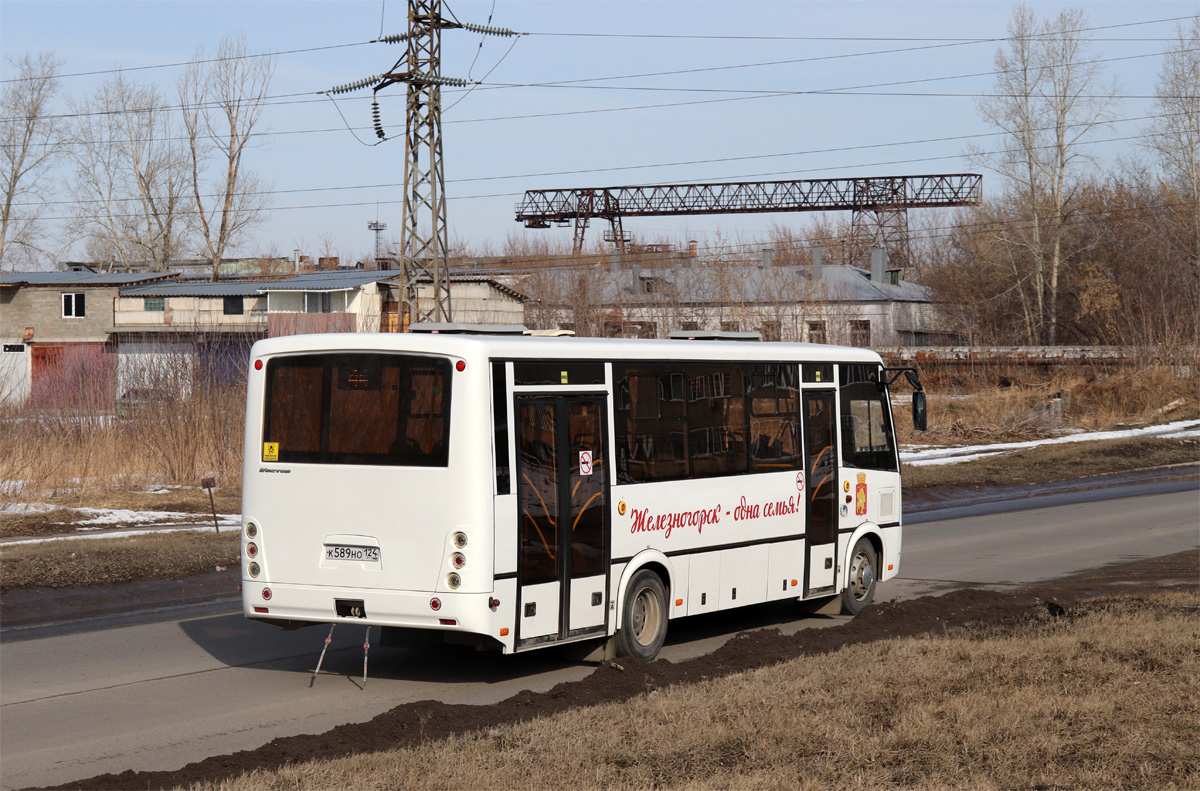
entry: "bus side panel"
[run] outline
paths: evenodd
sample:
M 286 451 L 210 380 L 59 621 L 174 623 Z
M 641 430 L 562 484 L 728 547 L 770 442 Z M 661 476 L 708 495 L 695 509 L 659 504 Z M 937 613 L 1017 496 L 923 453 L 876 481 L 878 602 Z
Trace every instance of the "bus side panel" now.
M 657 549 L 668 555 L 754 543 L 769 543 L 776 539 L 795 538 L 804 533 L 804 501 L 798 487 L 796 471 L 613 486 L 611 504 L 613 557 L 628 558 L 647 548 Z
M 499 575 L 516 573 L 518 552 L 517 495 L 498 495 L 494 499 L 495 517 L 494 540 L 495 553 L 494 562 L 494 574 Z
M 766 598 L 766 575 L 768 571 L 768 548 L 765 544 L 721 551 L 719 608 L 724 609 L 765 602 Z
M 691 560 L 690 556 L 677 556 L 671 558 L 673 570 L 672 588 L 669 592 L 670 599 L 669 608 L 669 618 L 683 617 L 689 614 L 689 589 Z
M 719 552 L 708 552 L 692 555 L 690 565 L 688 600 L 688 614 L 697 614 L 715 611 L 719 604 L 721 559 Z
M 769 546 L 768 570 L 766 580 L 766 596 L 768 601 L 798 596 L 802 594 L 805 546 L 803 540 L 774 543 Z
M 878 579 L 882 581 L 892 579 L 899 574 L 901 556 L 902 530 L 901 526 L 897 525 L 892 527 L 881 529 L 881 534 L 883 542 L 884 553 L 879 562 Z

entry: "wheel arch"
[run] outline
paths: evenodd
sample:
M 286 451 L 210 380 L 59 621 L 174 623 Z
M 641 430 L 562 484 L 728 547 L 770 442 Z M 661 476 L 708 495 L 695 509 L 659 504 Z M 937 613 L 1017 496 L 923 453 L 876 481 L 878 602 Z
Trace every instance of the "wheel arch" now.
M 859 526 L 851 535 L 849 540 L 846 544 L 846 550 L 840 573 L 841 580 L 838 591 L 844 590 L 849 584 L 850 567 L 849 558 L 856 544 L 862 539 L 867 539 L 872 545 L 876 553 L 877 562 L 882 564 L 884 556 L 884 545 L 883 538 L 880 528 L 873 523 L 867 522 Z M 878 570 L 876 576 L 878 580 Z
M 668 611 L 672 587 L 672 563 L 661 551 L 648 549 L 636 555 L 628 562 L 619 579 L 617 585 L 613 623 L 613 631 L 619 630 L 623 626 L 622 621 L 625 597 L 627 588 L 634 575 L 644 569 L 652 571 L 658 575 L 664 586 L 667 595 Z

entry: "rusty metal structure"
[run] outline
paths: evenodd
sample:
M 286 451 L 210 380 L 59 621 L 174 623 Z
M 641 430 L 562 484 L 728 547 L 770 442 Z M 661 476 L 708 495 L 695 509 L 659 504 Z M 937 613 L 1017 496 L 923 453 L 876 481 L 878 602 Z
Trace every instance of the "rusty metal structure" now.
M 401 82 L 407 83 L 404 186 L 400 255 L 403 272 L 403 296 L 404 326 L 423 320 L 451 322 L 451 311 L 447 257 L 448 243 L 442 145 L 440 86 L 444 84 L 466 83 L 441 77 L 441 30 L 463 26 L 441 17 L 442 0 L 409 0 L 407 52 L 391 71 L 381 76 L 373 91 Z M 434 299 L 428 308 L 419 307 L 416 296 L 416 281 L 425 276 L 434 283 Z M 424 218 L 429 225 L 421 226 Z
M 974 206 L 981 201 L 982 176 L 976 173 L 754 182 L 731 182 L 537 190 L 526 190 L 523 201 L 516 206 L 516 220 L 533 229 L 574 224 L 574 252 L 582 253 L 585 232 L 592 219 L 609 221 L 611 227 L 604 236 L 622 252 L 628 239 L 621 224 L 624 217 L 852 210 L 852 230 L 864 261 L 873 244 L 887 248 L 892 265 L 904 266 L 908 259 L 907 209 Z

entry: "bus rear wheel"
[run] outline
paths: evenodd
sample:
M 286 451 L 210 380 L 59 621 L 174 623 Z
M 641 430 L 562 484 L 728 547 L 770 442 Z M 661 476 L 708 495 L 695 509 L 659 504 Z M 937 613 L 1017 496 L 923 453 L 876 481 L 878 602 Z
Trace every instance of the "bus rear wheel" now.
M 665 587 L 657 574 L 648 570 L 641 570 L 634 575 L 627 589 L 623 604 L 622 625 L 617 634 L 617 649 L 619 654 L 636 658 L 645 661 L 652 661 L 658 654 L 664 642 L 667 628 L 667 611 Z
M 877 555 L 874 547 L 869 540 L 863 538 L 856 543 L 851 554 L 849 573 L 846 587 L 842 590 L 842 609 L 844 614 L 855 615 L 873 601 L 876 583 Z

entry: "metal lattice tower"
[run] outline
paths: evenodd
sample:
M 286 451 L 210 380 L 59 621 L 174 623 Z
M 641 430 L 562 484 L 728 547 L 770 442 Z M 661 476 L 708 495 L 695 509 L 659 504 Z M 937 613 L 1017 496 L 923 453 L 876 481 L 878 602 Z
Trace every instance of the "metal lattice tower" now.
M 407 83 L 404 186 L 400 256 L 403 272 L 403 311 L 408 315 L 403 327 L 420 320 L 451 322 L 451 311 L 447 255 L 448 243 L 442 150 L 441 112 L 441 30 L 462 27 L 441 17 L 441 0 L 409 0 L 406 71 L 386 73 L 375 90 L 397 82 Z M 432 282 L 433 303 L 424 308 L 417 301 L 417 282 Z
M 605 236 L 621 250 L 628 237 L 622 227 L 621 217 L 851 210 L 856 261 L 866 264 L 872 244 L 887 248 L 896 267 L 906 265 L 909 259 L 907 209 L 967 206 L 980 203 L 982 177 L 977 174 L 940 174 L 928 175 L 752 182 L 733 182 L 540 190 L 526 190 L 523 201 L 516 206 L 516 219 L 532 229 L 574 223 L 574 252 L 580 254 L 589 220 L 600 219 L 611 222 L 611 232 Z
M 377 266 L 383 258 L 383 251 L 382 232 L 387 229 L 387 224 L 377 220 L 368 222 L 368 228 L 375 232 L 375 258 Z

